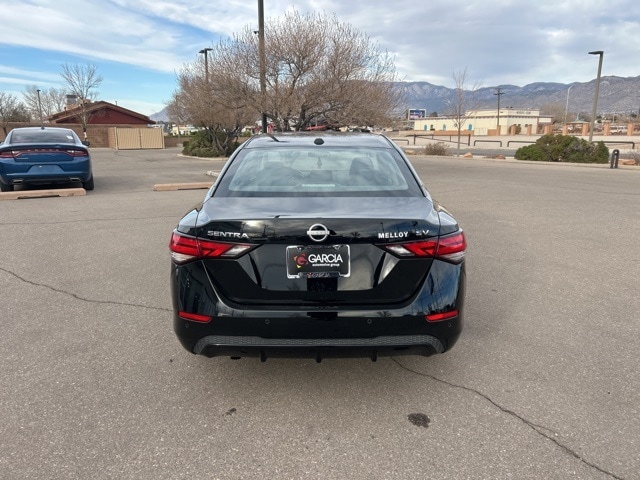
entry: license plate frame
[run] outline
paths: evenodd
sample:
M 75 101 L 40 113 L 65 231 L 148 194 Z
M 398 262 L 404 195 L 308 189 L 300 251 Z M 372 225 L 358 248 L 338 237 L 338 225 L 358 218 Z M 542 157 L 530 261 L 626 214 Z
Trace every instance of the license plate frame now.
M 295 245 L 286 247 L 286 264 L 287 276 L 289 279 L 310 278 L 323 278 L 346 277 L 350 277 L 350 260 L 351 258 L 349 245 L 325 245 L 321 246 L 311 245 Z

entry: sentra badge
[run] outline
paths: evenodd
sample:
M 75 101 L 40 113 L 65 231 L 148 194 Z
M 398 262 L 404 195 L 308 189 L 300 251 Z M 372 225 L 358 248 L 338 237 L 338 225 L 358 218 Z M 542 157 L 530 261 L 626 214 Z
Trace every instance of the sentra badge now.
M 207 233 L 208 236 L 213 237 L 220 238 L 224 238 L 249 239 L 249 237 L 246 233 L 230 232 L 226 232 L 210 230 Z

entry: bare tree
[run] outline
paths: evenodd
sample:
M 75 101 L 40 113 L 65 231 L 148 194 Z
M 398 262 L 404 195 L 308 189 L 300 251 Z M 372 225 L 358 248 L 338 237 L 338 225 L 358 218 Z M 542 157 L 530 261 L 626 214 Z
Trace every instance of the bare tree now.
M 477 91 L 480 87 L 480 84 L 477 80 L 469 90 L 466 89 L 467 75 L 467 67 L 462 70 L 453 72 L 452 76 L 455 86 L 454 95 L 453 99 L 447 102 L 445 114 L 452 119 L 454 127 L 457 129 L 457 155 L 460 155 L 461 132 L 463 128 L 473 111 L 476 110 L 479 102 L 476 95 Z
M 61 75 L 65 82 L 69 93 L 77 97 L 77 105 L 74 110 L 75 116 L 82 127 L 85 139 L 86 137 L 87 126 L 92 116 L 99 112 L 90 110 L 89 104 L 96 99 L 98 94 L 97 89 L 101 84 L 103 79 L 97 72 L 97 68 L 93 65 L 68 64 L 66 63 L 62 65 Z
M 24 104 L 18 100 L 15 95 L 4 92 L 0 92 L 0 124 L 6 137 L 8 124 L 16 122 L 30 122 L 30 117 L 28 111 Z
M 303 15 L 293 10 L 282 18 L 268 20 L 265 30 L 266 76 L 266 98 L 260 94 L 258 37 L 251 28 L 245 28 L 243 32 L 214 46 L 209 55 L 209 84 L 200 89 L 201 100 L 185 104 L 189 108 L 206 106 L 209 112 L 211 103 L 219 105 L 257 119 L 264 111 L 278 130 L 302 130 L 314 124 L 341 125 L 364 125 L 385 124 L 399 109 L 400 99 L 393 83 L 397 78 L 391 56 L 374 45 L 366 34 L 338 21 L 336 17 L 319 14 Z M 179 77 L 179 95 L 185 87 L 194 89 L 197 84 L 196 78 L 203 78 L 201 62 L 184 67 Z M 191 81 L 183 81 L 190 76 Z M 194 109 L 191 116 L 196 117 Z
M 168 105 L 169 116 L 180 123 L 190 123 L 204 128 L 208 131 L 210 142 L 219 153 L 229 153 L 233 143 L 242 127 L 248 123 L 252 123 L 255 119 L 255 112 L 247 106 L 247 98 L 238 94 L 239 87 L 234 87 L 231 79 L 226 77 L 224 70 L 210 72 L 208 80 L 200 61 L 194 64 L 185 66 L 177 77 L 179 85 Z
M 42 110 L 42 115 L 45 120 L 50 116 L 64 110 L 66 103 L 66 92 L 61 88 L 56 88 L 52 87 L 47 90 L 40 90 L 40 98 L 38 98 L 38 92 L 39 88 L 35 85 L 26 86 L 23 96 L 24 102 L 32 118 L 40 118 L 40 107 Z
M 540 110 L 541 114 L 551 116 L 553 119 L 553 123 L 563 122 L 566 114 L 565 107 L 562 103 L 558 102 L 554 103 L 549 103 L 542 106 Z
M 181 131 L 179 126 L 184 125 L 189 121 L 189 115 L 187 110 L 185 106 L 182 102 L 181 93 L 180 91 L 176 91 L 173 95 L 172 99 L 167 105 L 167 115 L 170 123 L 174 125 L 178 125 L 178 134 L 180 137 Z
M 302 15 L 294 11 L 277 20 L 271 20 L 266 30 L 267 72 L 267 113 L 277 125 L 288 130 L 288 122 L 293 123 L 294 129 L 299 130 L 318 122 L 343 125 L 370 125 L 386 123 L 399 106 L 399 99 L 393 83 L 397 78 L 391 56 L 374 45 L 367 35 L 348 24 L 339 22 L 336 17 L 319 14 Z M 245 31 L 244 35 L 245 41 L 251 32 Z

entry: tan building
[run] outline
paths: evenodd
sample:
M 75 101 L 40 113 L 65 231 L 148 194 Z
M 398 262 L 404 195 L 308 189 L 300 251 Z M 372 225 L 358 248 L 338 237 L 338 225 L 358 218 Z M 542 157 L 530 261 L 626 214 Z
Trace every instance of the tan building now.
M 505 108 L 498 111 L 497 109 L 475 110 L 466 112 L 465 121 L 462 130 L 473 131 L 473 135 L 506 135 L 512 132 L 512 127 L 520 127 L 520 134 L 536 134 L 545 126 L 552 124 L 552 116 L 540 116 L 540 110 L 528 109 Z M 457 130 L 453 117 L 427 117 L 429 118 L 414 121 L 414 130 L 453 131 Z M 501 128 L 498 134 L 498 124 Z

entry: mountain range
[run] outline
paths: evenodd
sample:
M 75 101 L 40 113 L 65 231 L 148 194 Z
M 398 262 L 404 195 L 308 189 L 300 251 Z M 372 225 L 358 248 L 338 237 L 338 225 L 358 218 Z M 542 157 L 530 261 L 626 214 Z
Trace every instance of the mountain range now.
M 570 114 L 592 113 L 596 79 L 584 83 L 576 82 L 568 84 L 545 82 L 536 82 L 521 87 L 513 85 L 500 85 L 500 108 L 533 109 L 543 109 L 547 107 L 555 107 L 555 111 L 566 109 Z M 640 113 L 640 76 L 632 77 L 604 76 L 601 80 L 598 101 L 598 113 Z M 403 97 L 406 108 L 425 109 L 430 113 L 446 114 L 447 104 L 456 103 L 455 89 L 424 82 L 397 82 L 396 85 Z M 471 92 L 475 108 L 497 108 L 497 86 L 479 88 Z M 156 121 L 168 121 L 166 108 L 159 112 L 149 116 Z
M 576 82 L 568 84 L 544 82 L 531 83 L 522 87 L 511 85 L 500 85 L 500 108 L 533 109 L 542 109 L 549 107 L 575 114 L 592 113 L 596 80 L 584 83 Z M 640 113 L 640 76 L 632 77 L 605 76 L 601 78 L 598 100 L 598 113 Z M 408 108 L 419 108 L 426 109 L 428 114 L 432 112 L 445 113 L 447 102 L 455 102 L 455 89 L 433 85 L 427 82 L 400 82 L 397 86 L 403 94 Z M 499 86 L 479 88 L 473 92 L 473 101 L 477 103 L 477 108 L 497 108 L 497 90 Z

